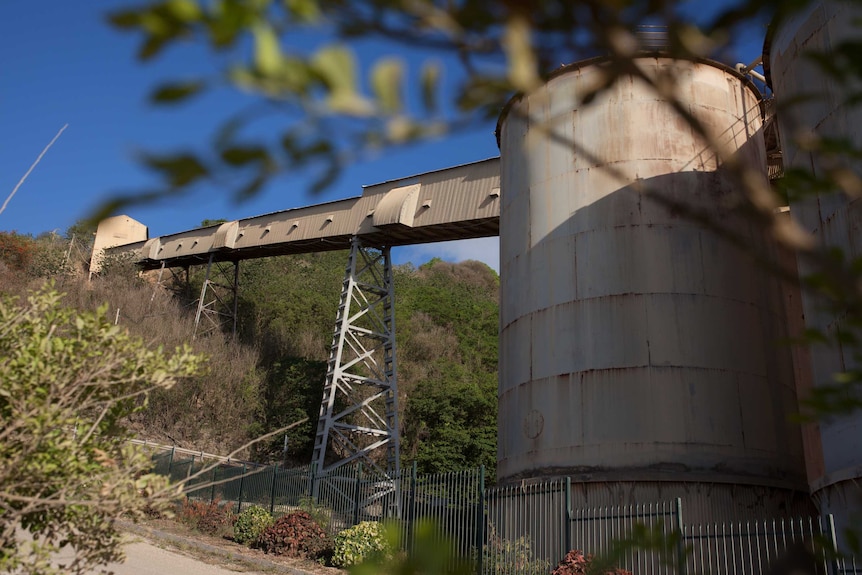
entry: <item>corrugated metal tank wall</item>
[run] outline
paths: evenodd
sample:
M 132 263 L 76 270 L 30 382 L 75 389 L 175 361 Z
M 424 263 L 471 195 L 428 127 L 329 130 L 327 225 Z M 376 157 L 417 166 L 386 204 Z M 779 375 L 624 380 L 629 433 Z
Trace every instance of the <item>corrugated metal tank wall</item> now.
M 845 85 L 822 69 L 806 52 L 813 51 L 828 54 L 840 42 L 852 39 L 858 42 L 860 28 L 855 24 L 862 16 L 862 7 L 836 2 L 815 2 L 773 30 L 767 43 L 766 57 L 771 85 L 779 106 L 778 116 L 785 167 L 802 167 L 820 175 L 825 168 L 822 158 L 796 145 L 794 135 L 807 132 L 834 138 L 849 138 L 857 148 L 862 147 L 862 108 L 845 104 L 847 97 L 860 91 L 859 81 Z M 812 492 L 822 511 L 835 514 L 839 526 L 862 521 L 862 490 L 857 483 L 862 476 L 862 412 L 854 415 L 821 422 L 822 474 L 811 482 Z M 862 254 L 862 199 L 851 200 L 841 194 L 820 194 L 791 204 L 791 215 L 827 246 L 840 248 L 846 257 L 859 258 Z M 833 374 L 862 367 L 853 354 L 856 348 L 837 343 L 831 347 L 811 346 L 811 359 L 814 384 L 831 382 Z M 806 326 L 834 333 L 841 323 L 823 310 L 811 295 L 803 298 Z M 862 163 L 857 162 L 849 166 L 857 175 L 862 174 Z M 799 95 L 810 96 L 801 102 L 792 103 Z M 800 262 L 801 273 L 806 274 L 804 263 Z
M 564 67 L 538 92 L 513 100 L 497 124 L 501 151 L 501 353 L 499 399 L 498 479 L 504 482 L 532 477 L 569 475 L 584 483 L 584 500 L 682 496 L 697 507 L 711 492 L 717 507 L 758 500 L 777 514 L 788 496 L 806 485 L 799 428 L 786 422 L 797 401 L 789 349 L 774 344 L 786 335 L 784 290 L 748 257 L 700 226 L 646 198 L 632 186 L 637 180 L 671 199 L 708 210 L 716 218 L 727 218 L 723 204 L 733 183 L 689 126 L 645 84 L 630 77 L 619 82 L 587 106 L 577 106 L 580 97 L 601 79 L 600 61 Z M 672 70 L 682 99 L 723 144 L 766 173 L 758 93 L 731 69 L 711 62 L 686 63 L 663 58 L 641 58 L 637 62 L 647 75 Z M 747 242 L 770 248 L 758 226 L 736 220 L 733 227 Z M 734 483 L 778 490 L 776 496 L 733 497 Z M 705 490 L 680 483 L 693 481 L 723 484 Z M 610 497 L 605 493 L 613 483 L 620 487 Z

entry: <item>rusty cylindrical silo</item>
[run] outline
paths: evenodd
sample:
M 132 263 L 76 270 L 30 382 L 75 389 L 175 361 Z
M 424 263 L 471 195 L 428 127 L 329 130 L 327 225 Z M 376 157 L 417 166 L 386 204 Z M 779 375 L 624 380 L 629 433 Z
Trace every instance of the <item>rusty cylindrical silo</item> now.
M 862 8 L 849 2 L 813 2 L 803 10 L 771 28 L 764 50 L 764 65 L 779 108 L 778 116 L 784 165 L 813 171 L 817 176 L 836 166 L 836 159 L 812 152 L 809 146 L 801 147 L 796 144 L 797 137 L 815 134 L 821 137 L 847 139 L 858 149 L 862 147 L 862 109 L 847 99 L 859 93 L 859 79 L 844 84 L 839 78 L 825 72 L 821 64 L 811 57 L 812 52 L 834 58 L 835 48 L 844 41 L 858 41 Z M 822 512 L 834 514 L 838 528 L 862 521 L 862 489 L 858 486 L 862 473 L 862 413 L 857 411 L 854 415 L 820 421 L 821 459 L 813 466 L 815 473 L 811 480 L 811 491 Z M 862 200 L 837 193 L 808 196 L 791 204 L 791 214 L 805 228 L 817 237 L 823 246 L 840 249 L 846 258 L 859 258 L 862 254 Z M 843 341 L 831 346 L 811 346 L 812 379 L 815 385 L 832 383 L 834 374 L 862 367 L 853 353 L 859 350 Z M 841 321 L 826 311 L 813 294 L 804 294 L 805 323 L 809 327 L 833 334 L 841 328 Z M 842 167 L 851 169 L 857 176 L 862 175 L 862 162 L 844 160 Z M 805 262 L 800 262 L 801 274 L 807 273 Z
M 690 520 L 746 517 L 753 512 L 779 514 L 807 501 L 800 431 L 786 419 L 797 403 L 789 350 L 776 343 L 786 335 L 785 291 L 750 258 L 695 222 L 656 203 L 633 188 L 637 181 L 671 199 L 708 211 L 714 218 L 730 218 L 726 201 L 734 184 L 693 129 L 642 81 L 626 76 L 588 105 L 578 105 L 581 97 L 601 80 L 603 60 L 593 60 L 562 68 L 537 92 L 512 99 L 497 124 L 501 154 L 501 323 L 498 452 L 498 479 L 504 482 L 538 477 L 572 476 L 580 505 L 632 504 L 682 496 Z M 683 103 L 723 144 L 766 173 L 759 92 L 730 67 L 709 61 L 685 62 L 657 56 L 635 60 L 646 75 L 672 71 Z M 758 226 L 740 219 L 733 228 L 748 243 L 769 250 L 769 240 Z

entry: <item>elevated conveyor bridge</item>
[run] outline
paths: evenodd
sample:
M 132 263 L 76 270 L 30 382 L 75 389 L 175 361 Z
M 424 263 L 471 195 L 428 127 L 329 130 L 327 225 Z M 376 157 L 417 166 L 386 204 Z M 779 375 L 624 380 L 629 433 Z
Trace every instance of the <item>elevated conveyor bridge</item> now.
M 146 238 L 146 228 L 139 224 L 136 231 L 127 231 L 128 216 L 111 217 L 100 224 L 94 247 L 93 268 L 99 270 L 103 252 L 112 255 L 130 253 L 142 268 L 180 267 L 226 261 L 233 262 L 253 258 L 344 249 L 350 249 L 353 236 L 359 236 L 365 246 L 396 246 L 495 236 L 499 234 L 499 200 L 500 190 L 499 157 L 364 187 L 361 196 L 267 214 L 153 238 Z
M 126 216 L 116 216 L 100 223 L 95 240 L 91 269 L 98 271 L 105 256 L 129 256 L 144 269 L 165 269 L 207 265 L 196 314 L 195 335 L 236 325 L 239 262 L 243 259 L 344 249 L 350 249 L 328 364 L 312 463 L 322 475 L 314 494 L 329 492 L 333 487 L 324 484 L 331 471 L 350 463 L 360 463 L 369 475 L 380 479 L 383 488 L 373 496 L 378 507 L 383 496 L 398 504 L 395 476 L 399 474 L 399 451 L 394 311 L 390 248 L 396 246 L 495 236 L 499 235 L 500 191 L 500 158 L 491 159 L 364 187 L 362 196 L 277 212 L 149 239 L 146 226 Z

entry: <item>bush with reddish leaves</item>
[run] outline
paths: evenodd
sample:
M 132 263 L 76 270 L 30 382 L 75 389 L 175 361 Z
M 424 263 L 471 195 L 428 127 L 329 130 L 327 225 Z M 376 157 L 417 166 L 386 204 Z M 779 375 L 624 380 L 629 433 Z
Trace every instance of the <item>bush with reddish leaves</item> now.
M 36 247 L 36 242 L 31 236 L 12 232 L 0 231 L 0 269 L 10 269 L 14 271 L 23 271 L 28 267 L 35 253 Z
M 259 547 L 267 553 L 291 557 L 318 560 L 325 560 L 332 556 L 333 544 L 327 532 L 322 529 L 307 512 L 299 511 L 279 518 L 261 534 L 258 543 Z
M 581 550 L 571 550 L 552 572 L 552 575 L 585 575 L 592 572 L 590 565 L 593 559 L 592 555 L 585 556 Z M 614 568 L 606 571 L 603 575 L 632 575 L 632 572 L 619 568 Z
M 217 497 L 215 501 L 208 502 L 184 499 L 178 515 L 181 522 L 205 534 L 212 535 L 220 535 L 228 528 L 232 526 L 235 516 L 229 505 L 223 505 Z

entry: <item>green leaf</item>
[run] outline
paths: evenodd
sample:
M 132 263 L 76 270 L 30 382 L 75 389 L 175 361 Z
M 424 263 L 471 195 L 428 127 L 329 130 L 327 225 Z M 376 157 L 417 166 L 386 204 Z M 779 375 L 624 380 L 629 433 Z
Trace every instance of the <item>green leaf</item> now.
M 254 162 L 269 162 L 270 158 L 265 148 L 260 146 L 235 146 L 223 150 L 221 154 L 222 159 L 227 163 L 233 166 L 242 166 Z
M 513 86 L 517 89 L 524 92 L 532 90 L 541 83 L 538 74 L 538 65 L 536 55 L 531 42 L 531 35 L 532 31 L 530 21 L 524 14 L 517 13 L 512 15 L 506 23 L 503 38 L 503 45 L 508 61 L 508 77 Z
M 282 55 L 278 38 L 273 28 L 268 25 L 260 25 L 254 29 L 255 49 L 254 61 L 257 68 L 260 73 L 266 75 L 271 75 L 277 73 L 281 66 L 282 60 Z
M 109 23 L 116 28 L 127 30 L 138 27 L 141 23 L 141 18 L 139 12 L 135 10 L 125 10 L 111 13 L 106 17 Z
M 356 81 L 356 70 L 355 59 L 352 51 L 344 46 L 340 45 L 334 45 L 322 48 L 313 56 L 312 63 L 315 69 L 330 90 L 334 92 L 342 91 L 349 92 L 355 91 Z
M 194 155 L 188 154 L 178 154 L 165 156 L 144 155 L 143 162 L 152 169 L 161 173 L 164 178 L 169 182 L 171 186 L 176 188 L 186 186 L 205 176 L 209 173 L 207 169 Z
M 194 0 L 168 0 L 165 5 L 166 10 L 176 19 L 183 22 L 193 22 L 201 18 L 202 12 L 198 3 Z
M 149 36 L 138 51 L 138 59 L 145 61 L 150 59 L 157 55 L 165 46 L 168 41 L 166 37 L 160 36 Z
M 258 194 L 268 179 L 267 175 L 264 173 L 260 173 L 234 193 L 236 201 L 245 201 Z
M 251 20 L 251 9 L 238 0 L 220 0 L 216 3 L 216 7 L 207 23 L 211 42 L 217 48 L 226 48 L 234 43 L 243 29 Z
M 438 88 L 440 75 L 440 68 L 437 62 L 426 62 L 423 66 L 421 73 L 421 86 L 423 106 L 428 111 L 433 113 L 437 111 L 437 100 L 436 96 Z
M 402 109 L 401 90 L 403 75 L 403 62 L 395 58 L 386 58 L 379 61 L 372 70 L 371 77 L 371 85 L 381 111 L 386 114 L 396 114 Z
M 194 81 L 189 81 L 164 84 L 157 88 L 150 96 L 150 102 L 160 104 L 168 104 L 179 103 L 199 93 L 206 85 L 203 81 L 198 80 Z
M 312 57 L 312 65 L 314 70 L 329 90 L 330 94 L 327 103 L 332 112 L 361 116 L 367 116 L 373 112 L 371 105 L 357 92 L 356 87 L 357 68 L 353 52 L 344 46 L 338 45 L 324 47 Z
M 301 22 L 312 24 L 320 20 L 320 9 L 319 2 L 315 0 L 285 0 L 285 5 L 294 17 Z

